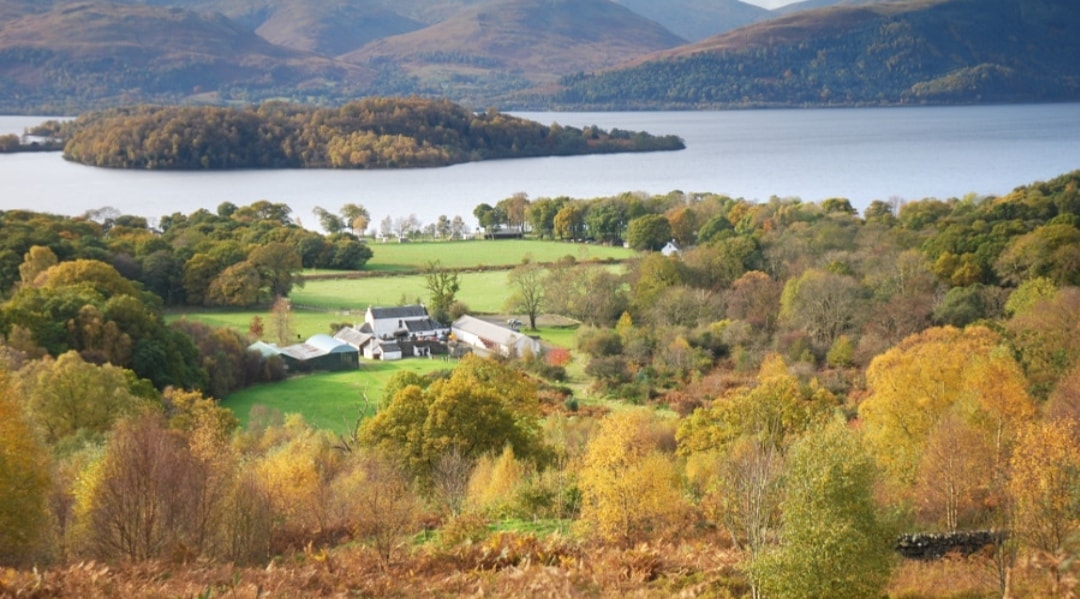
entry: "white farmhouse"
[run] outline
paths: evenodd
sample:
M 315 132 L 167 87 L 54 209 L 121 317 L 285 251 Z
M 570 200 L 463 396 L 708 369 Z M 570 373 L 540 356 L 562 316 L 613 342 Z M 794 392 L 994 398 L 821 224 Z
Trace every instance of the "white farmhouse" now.
M 370 328 L 370 332 L 376 337 L 381 339 L 406 338 L 433 338 L 444 337 L 450 332 L 449 328 L 431 318 L 425 306 L 419 304 L 413 305 L 390 307 L 368 307 L 365 316 L 365 329 Z
M 480 319 L 466 315 L 461 317 L 452 324 L 451 331 L 454 337 L 460 342 L 469 346 L 477 353 L 483 355 L 495 354 L 510 357 L 519 357 L 529 355 L 538 355 L 542 352 L 540 342 L 528 336 L 502 326 Z

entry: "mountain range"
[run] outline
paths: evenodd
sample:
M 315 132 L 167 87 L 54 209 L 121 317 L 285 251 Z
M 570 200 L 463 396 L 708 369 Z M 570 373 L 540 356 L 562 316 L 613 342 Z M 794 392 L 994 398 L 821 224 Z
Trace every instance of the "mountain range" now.
M 1080 44 L 1066 33 L 1080 22 L 1080 8 L 1071 0 L 807 0 L 772 11 L 734 0 L 274 0 L 0 0 L 0 112 L 71 112 L 130 103 L 247 103 L 274 98 L 331 105 L 367 95 L 413 95 L 445 97 L 477 107 L 526 108 L 617 108 L 832 105 L 1068 100 L 1080 95 Z

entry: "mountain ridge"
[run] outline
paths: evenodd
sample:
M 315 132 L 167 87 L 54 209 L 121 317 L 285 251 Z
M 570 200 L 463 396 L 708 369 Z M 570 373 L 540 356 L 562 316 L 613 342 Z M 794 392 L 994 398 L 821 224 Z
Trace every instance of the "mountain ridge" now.
M 1080 99 L 1080 44 L 1066 33 L 1080 22 L 1080 9 L 1061 0 L 808 0 L 771 12 L 734 0 L 676 0 L 662 6 L 638 0 L 127 0 L 5 0 L 0 3 L 0 111 L 57 113 L 135 103 L 248 103 L 271 99 L 338 105 L 358 97 L 376 95 L 443 97 L 472 106 L 529 109 L 742 107 L 1046 101 Z M 780 15 L 689 43 L 670 30 L 687 19 L 712 29 L 732 10 L 747 18 Z
M 1070 26 L 1080 25 L 1080 9 L 1063 0 L 912 0 L 849 6 L 836 6 L 799 12 L 746 27 L 685 46 L 644 56 L 605 72 L 568 78 L 559 100 L 567 104 L 615 108 L 729 106 L 868 105 L 924 103 L 1016 102 L 1076 99 L 1080 94 L 1080 43 L 1066 34 Z

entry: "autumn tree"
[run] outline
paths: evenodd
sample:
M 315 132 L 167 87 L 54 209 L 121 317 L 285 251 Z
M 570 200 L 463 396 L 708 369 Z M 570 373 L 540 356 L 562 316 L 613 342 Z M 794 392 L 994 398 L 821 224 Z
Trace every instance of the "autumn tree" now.
M 1080 310 L 1080 288 L 1068 287 L 1058 291 L 1052 298 L 1035 302 L 1026 310 L 1018 313 L 1006 323 L 1006 329 L 1011 346 L 1016 350 L 1020 362 L 1031 384 L 1032 393 L 1039 397 L 1047 396 L 1064 373 L 1080 362 Z
M 268 320 L 270 336 L 281 346 L 286 346 L 292 344 L 294 339 L 292 310 L 291 309 L 291 303 L 287 298 L 279 297 L 273 302 Z
M 147 414 L 121 424 L 108 444 L 105 454 L 84 479 L 76 510 L 85 544 L 90 555 L 103 559 L 123 559 L 138 561 L 160 557 L 186 546 L 195 546 L 191 525 L 197 503 L 191 492 L 201 486 L 201 474 L 182 436 L 161 426 L 160 415 Z
M 1004 480 L 1004 470 L 990 438 L 981 431 L 954 414 L 947 414 L 929 436 L 919 465 L 913 495 L 916 499 L 915 506 L 920 520 L 944 530 L 955 531 L 962 528 L 985 527 L 994 523 L 990 506 L 1001 505 Z
M 615 413 L 605 417 L 586 450 L 579 476 L 583 502 L 580 519 L 581 526 L 602 539 L 628 546 L 645 539 L 670 532 L 678 527 L 685 506 L 675 465 L 671 456 L 662 452 L 649 432 L 655 417 L 643 408 Z
M 303 267 L 301 257 L 295 249 L 284 243 L 278 242 L 272 242 L 257 247 L 248 254 L 248 262 L 258 271 L 261 281 L 261 287 L 265 289 L 269 297 L 286 297 L 294 286 L 302 286 L 302 281 L 297 277 Z
M 333 490 L 353 535 L 358 539 L 371 545 L 375 550 L 384 569 L 389 568 L 397 551 L 406 542 L 407 536 L 415 531 L 421 507 L 412 482 L 408 476 L 390 456 L 376 453 L 355 455 L 347 471 L 333 481 Z
M 104 434 L 122 417 L 132 415 L 153 403 L 145 397 L 147 390 L 138 388 L 129 371 L 107 364 L 101 366 L 85 362 L 76 352 L 68 352 L 55 359 L 36 361 L 19 372 L 17 385 L 19 392 L 25 399 L 34 422 L 44 430 L 48 442 L 53 443 L 82 432 Z
M 774 354 L 766 358 L 759 371 L 756 385 L 734 389 L 714 401 L 710 408 L 697 410 L 680 425 L 677 434 L 680 455 L 713 450 L 726 450 L 743 436 L 772 447 L 783 448 L 805 432 L 822 423 L 839 403 L 834 395 L 815 381 L 804 383 L 790 373 L 783 359 Z
M 363 236 L 371 220 L 370 214 L 364 206 L 353 203 L 348 203 L 341 207 L 339 212 L 344 222 L 345 226 L 352 230 L 355 235 Z
M 826 348 L 840 335 L 852 329 L 861 317 L 862 287 L 851 277 L 818 270 L 808 270 L 801 275 L 786 282 L 781 298 L 780 320 L 789 326 L 803 330 L 821 347 Z
M 328 211 L 322 207 L 316 206 L 313 210 L 313 214 L 317 217 L 323 230 L 330 234 L 340 233 L 347 225 L 341 216 Z
M 45 246 L 32 246 L 29 251 L 25 254 L 23 262 L 19 267 L 19 274 L 21 282 L 25 285 L 33 284 L 38 275 L 39 275 L 58 263 L 58 259 L 55 253 L 49 248 Z
M 215 276 L 207 288 L 206 295 L 206 302 L 212 305 L 231 306 L 252 306 L 266 299 L 262 284 L 262 279 L 257 268 L 248 261 L 244 261 L 228 267 Z
M 541 265 L 534 263 L 525 263 L 514 268 L 508 275 L 508 282 L 512 291 L 506 302 L 508 310 L 524 312 L 528 316 L 530 329 L 536 330 L 536 317 L 544 310 L 545 270 Z
M 5 371 L 0 370 L 0 495 L 3 499 L 0 503 L 0 564 L 21 565 L 34 561 L 43 556 L 43 542 L 47 536 L 49 521 L 46 508 L 50 485 L 48 453 L 28 420 Z
M 892 530 L 882 519 L 873 497 L 876 472 L 873 459 L 862 447 L 859 439 L 839 420 L 826 427 L 810 433 L 792 447 L 786 472 L 779 544 L 759 554 L 750 566 L 750 575 L 761 588 L 765 597 L 790 598 L 822 597 L 858 599 L 880 595 L 888 580 L 894 561 Z
M 460 288 L 459 274 L 445 269 L 437 259 L 426 263 L 423 270 L 425 283 L 425 287 L 429 293 L 432 317 L 439 322 L 449 322 L 450 308 L 453 303 Z
M 449 377 L 423 385 L 409 384 L 398 390 L 378 414 L 361 424 L 358 435 L 363 444 L 402 456 L 405 467 L 430 485 L 434 468 L 446 453 L 455 451 L 463 457 L 474 460 L 485 454 L 501 451 L 509 445 L 518 457 L 532 460 L 544 458 L 544 451 L 540 442 L 538 423 L 539 408 L 535 384 L 508 364 L 469 355 L 454 368 Z
M 726 295 L 727 313 L 728 318 L 743 320 L 769 334 L 774 331 L 780 310 L 780 301 L 783 285 L 771 278 L 768 274 L 758 271 L 751 271 L 745 273 L 733 282 Z
M 954 412 L 985 435 L 999 456 L 1007 456 L 1012 432 L 1034 416 L 1034 406 L 1026 390 L 1026 380 L 1009 352 L 1003 349 L 999 335 L 983 327 L 970 327 L 963 330 L 942 326 L 912 336 L 872 361 L 866 374 L 870 395 L 860 404 L 859 413 L 869 444 L 881 467 L 897 482 L 906 485 L 913 483 L 928 439 L 947 413 Z
M 1013 524 L 1015 532 L 1026 546 L 1052 555 L 1065 547 L 1066 543 L 1080 530 L 1080 506 L 1075 497 L 1080 484 L 1080 444 L 1076 422 L 1067 419 L 1048 422 L 1036 423 L 1021 428 L 1016 448 L 1012 458 L 1008 488 L 1013 508 Z
M 669 220 L 662 215 L 644 215 L 628 222 L 626 237 L 631 248 L 641 251 L 658 251 L 667 243 L 672 240 L 672 229 Z

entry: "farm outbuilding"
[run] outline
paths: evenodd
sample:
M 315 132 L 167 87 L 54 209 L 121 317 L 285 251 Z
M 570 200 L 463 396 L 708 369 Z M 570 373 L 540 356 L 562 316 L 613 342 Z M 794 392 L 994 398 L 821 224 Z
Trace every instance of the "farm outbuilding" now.
M 320 334 L 310 338 L 305 342 L 281 348 L 281 354 L 290 370 L 313 371 L 338 371 L 355 369 L 359 368 L 359 351 L 347 343 L 326 335 Z
M 483 355 L 490 355 L 495 354 L 510 357 L 520 357 L 528 355 L 538 356 L 541 352 L 540 342 L 528 336 L 508 328 L 475 317 L 464 315 L 454 322 L 451 328 L 453 336 L 460 342 L 469 346 L 476 352 Z

